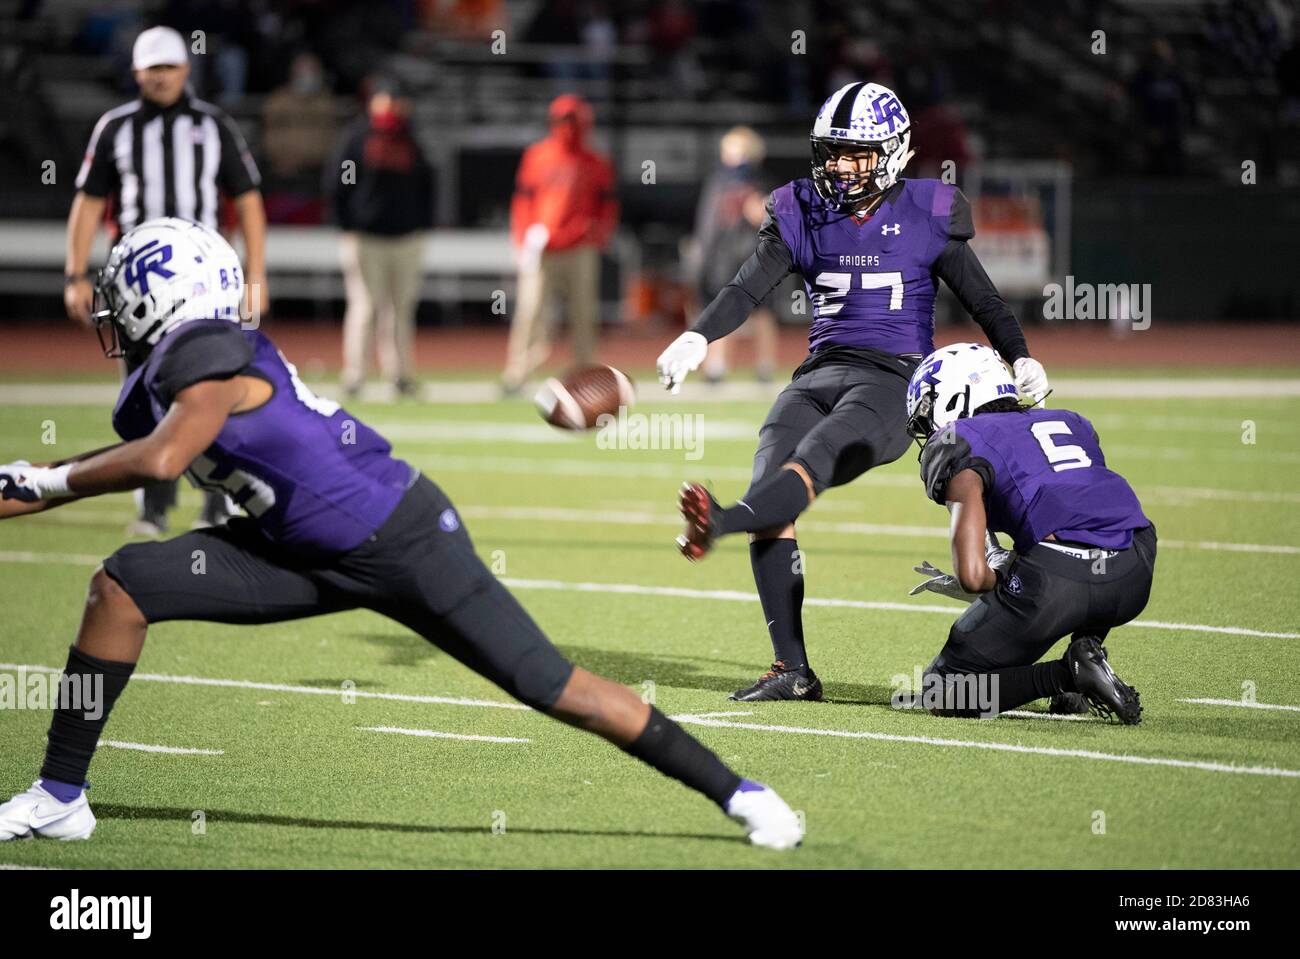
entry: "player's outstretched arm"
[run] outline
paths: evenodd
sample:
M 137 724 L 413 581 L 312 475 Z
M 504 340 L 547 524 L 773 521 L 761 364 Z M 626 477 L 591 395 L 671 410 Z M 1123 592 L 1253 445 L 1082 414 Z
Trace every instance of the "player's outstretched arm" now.
M 131 490 L 155 480 L 175 480 L 216 438 L 229 415 L 246 403 L 250 377 L 235 377 L 230 379 L 201 381 L 178 392 L 165 416 L 150 435 L 54 466 L 33 466 L 21 462 L 0 468 L 0 501 L 25 503 L 28 507 L 0 513 L 0 517 L 41 511 L 64 500 Z
M 772 217 L 769 203 L 768 215 L 759 231 L 757 248 L 741 267 L 734 278 L 720 291 L 703 311 L 691 330 L 678 337 L 658 358 L 657 367 L 661 384 L 674 393 L 679 392 L 682 381 L 704 361 L 709 343 L 722 338 L 737 330 L 793 268 L 793 258 Z
M 949 481 L 946 494 L 946 503 L 951 515 L 950 532 L 953 564 L 959 584 L 967 593 L 980 593 L 995 589 L 997 582 L 995 572 L 986 559 L 986 516 L 983 501 L 983 482 L 974 470 L 964 468 Z

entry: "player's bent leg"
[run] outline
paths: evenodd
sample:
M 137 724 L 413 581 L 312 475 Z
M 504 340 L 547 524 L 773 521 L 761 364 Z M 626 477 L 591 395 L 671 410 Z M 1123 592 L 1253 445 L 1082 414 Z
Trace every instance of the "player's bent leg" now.
M 87 772 L 108 719 L 135 668 L 150 623 L 173 619 L 252 623 L 297 618 L 348 607 L 346 603 L 323 595 L 311 577 L 260 552 L 256 535 L 244 543 L 237 520 L 232 527 L 191 532 L 168 541 L 131 544 L 115 552 L 93 576 L 75 645 L 70 647 L 47 739 L 47 749 L 39 780 L 27 791 L 0 807 L 0 840 L 35 835 L 63 838 L 88 838 L 96 825 L 85 796 Z
M 914 703 L 937 715 L 988 718 L 1033 701 L 1077 691 L 1065 659 L 1038 662 L 1054 643 L 1081 622 L 1087 611 L 1086 585 L 1053 576 L 1026 556 L 1019 559 L 1014 569 L 1020 585 L 1020 594 L 1010 593 L 1004 586 L 983 595 L 952 624 L 945 645 L 923 673 L 923 687 Z
M 754 843 L 785 849 L 797 844 L 802 834 L 797 818 L 771 789 L 739 778 L 720 759 L 672 721 L 623 686 L 576 667 L 563 657 L 508 590 L 487 573 L 463 600 L 445 613 L 401 614 L 399 618 L 453 656 L 522 701 L 552 717 L 605 738 L 633 756 L 713 800 L 728 814 L 741 820 Z M 466 564 L 481 563 L 471 551 L 460 560 Z
M 144 642 L 148 622 L 130 597 L 100 566 L 92 576 L 76 644 L 69 649 L 47 739 L 46 757 L 38 780 L 28 789 L 0 807 L 0 840 L 38 836 L 62 839 L 87 839 L 93 833 L 96 822 L 85 795 L 85 776 L 109 714 L 130 678 Z

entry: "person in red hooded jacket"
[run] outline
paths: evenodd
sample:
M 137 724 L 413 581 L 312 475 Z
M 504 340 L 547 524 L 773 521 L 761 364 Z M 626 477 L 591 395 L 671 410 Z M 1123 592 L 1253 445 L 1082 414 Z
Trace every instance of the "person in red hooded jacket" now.
M 550 133 L 525 151 L 518 170 L 511 212 L 511 230 L 519 265 L 517 301 L 512 320 L 503 385 L 507 394 L 517 393 L 550 352 L 551 338 L 546 313 L 548 302 L 555 294 L 564 297 L 575 363 L 592 363 L 600 324 L 597 313 L 600 256 L 618 222 L 614 170 L 607 158 L 588 147 L 587 141 L 593 122 L 592 108 L 579 96 L 566 94 L 556 98 L 549 107 Z

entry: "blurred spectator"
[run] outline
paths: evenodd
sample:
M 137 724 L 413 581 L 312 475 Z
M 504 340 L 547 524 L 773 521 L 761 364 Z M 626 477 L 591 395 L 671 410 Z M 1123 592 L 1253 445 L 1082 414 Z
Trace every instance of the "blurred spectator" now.
M 761 167 L 765 153 L 765 145 L 761 137 L 750 128 L 741 126 L 728 131 L 719 143 L 720 166 L 706 181 L 697 207 L 691 271 L 692 291 L 696 301 L 690 310 L 693 316 L 733 279 L 740 266 L 756 249 L 756 233 L 764 218 L 768 191 L 763 181 Z M 769 382 L 775 369 L 777 332 L 776 318 L 768 307 L 760 305 L 751 315 L 744 328 L 754 333 L 756 346 L 756 372 L 760 381 Z M 712 343 L 704 366 L 705 375 L 710 382 L 719 382 L 727 375 L 727 341 L 725 337 Z
M 325 83 L 323 68 L 315 55 L 304 51 L 294 57 L 288 81 L 269 95 L 263 103 L 263 148 L 269 168 L 267 191 L 268 217 L 275 223 L 316 223 L 320 221 L 320 200 L 318 188 L 323 167 L 333 151 L 337 139 L 334 100 Z
M 526 150 L 519 165 L 511 212 L 511 233 L 519 258 L 517 305 L 513 314 L 503 386 L 507 394 L 515 394 L 550 352 L 547 306 L 554 293 L 565 298 L 575 363 L 585 364 L 593 361 L 599 328 L 598 308 L 600 255 L 618 223 L 614 170 L 608 160 L 586 144 L 594 120 L 589 103 L 574 94 L 558 96 L 549 107 L 550 134 Z
M 914 114 L 914 124 L 917 130 L 924 131 L 924 135 L 912 141 L 915 148 L 915 156 L 910 168 L 911 176 L 918 178 L 943 178 L 946 171 L 944 164 L 951 160 L 953 173 L 958 177 L 964 175 L 968 165 L 974 158 L 970 147 L 968 130 L 959 112 L 948 103 L 935 103 Z M 945 182 L 958 182 L 954 178 Z
M 336 137 L 334 103 L 325 83 L 323 69 L 317 57 L 308 51 L 294 57 L 288 82 L 270 94 L 263 104 L 263 146 L 272 174 L 283 177 L 294 177 L 306 171 L 316 178 L 333 149 Z
M 1141 64 L 1129 86 L 1137 105 L 1137 117 L 1142 140 L 1146 148 L 1145 172 L 1149 174 L 1179 176 L 1186 172 L 1185 145 L 1186 128 L 1193 119 L 1194 104 L 1190 87 L 1178 69 L 1172 46 L 1163 37 L 1152 41 L 1148 58 Z
M 360 391 L 366 375 L 371 343 L 374 339 L 381 373 L 402 396 L 414 392 L 412 356 L 415 317 L 422 274 L 421 265 L 427 230 L 432 226 L 432 170 L 409 128 L 410 101 L 396 80 L 384 78 L 373 84 L 366 115 L 345 132 L 334 162 L 326 170 L 324 190 L 332 199 L 336 221 L 343 232 L 341 254 L 350 299 L 345 317 L 343 387 L 353 397 Z M 354 294 L 364 287 L 364 301 Z

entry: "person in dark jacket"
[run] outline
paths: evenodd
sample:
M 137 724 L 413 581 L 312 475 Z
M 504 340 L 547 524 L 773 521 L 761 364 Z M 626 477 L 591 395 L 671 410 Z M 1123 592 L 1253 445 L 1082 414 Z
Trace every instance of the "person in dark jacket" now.
M 425 232 L 432 227 L 432 170 L 409 126 L 410 102 L 397 82 L 385 78 L 373 84 L 366 115 L 344 133 L 335 162 L 326 170 L 326 193 L 332 197 L 334 216 L 343 233 L 341 252 L 350 301 L 345 315 L 343 386 L 349 395 L 358 394 L 366 375 L 370 342 L 374 337 L 380 373 L 403 395 L 414 392 L 412 373 L 413 334 L 421 279 Z M 359 295 L 357 276 L 364 291 L 364 303 L 358 303 Z

